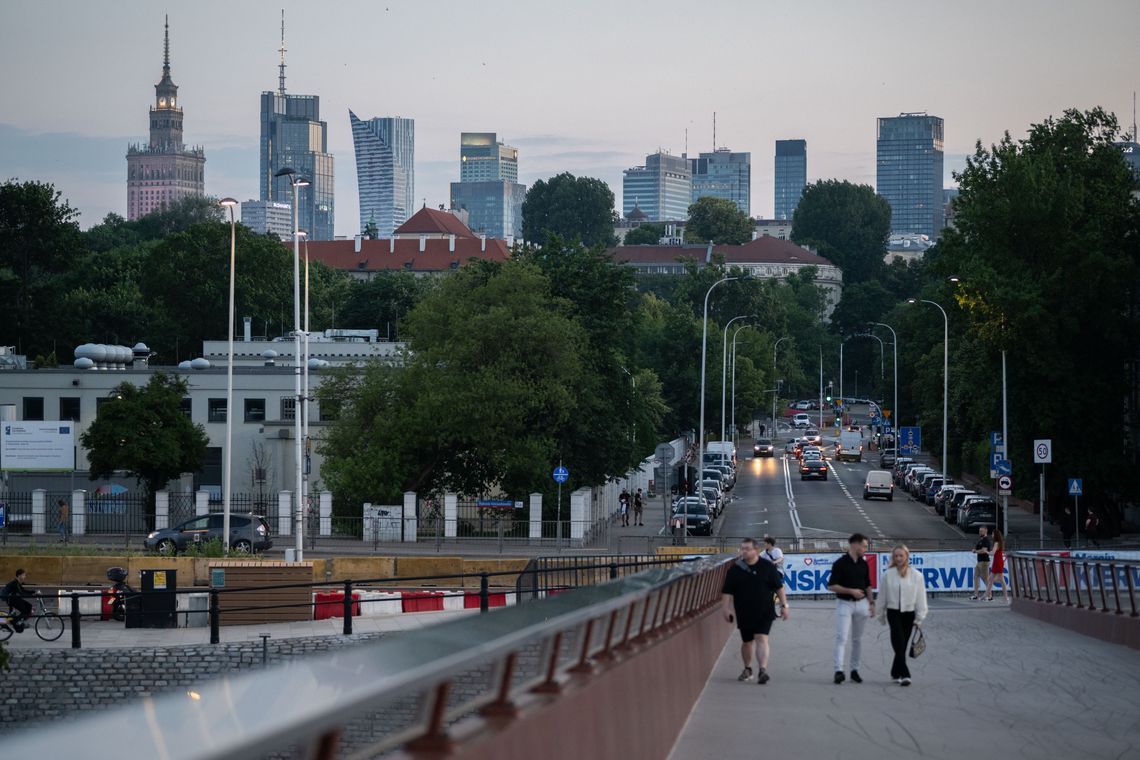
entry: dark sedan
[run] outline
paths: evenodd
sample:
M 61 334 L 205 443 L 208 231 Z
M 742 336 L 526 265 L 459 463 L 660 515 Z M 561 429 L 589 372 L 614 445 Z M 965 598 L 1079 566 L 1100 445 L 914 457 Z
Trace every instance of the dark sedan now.
M 173 555 L 186 550 L 191 545 L 215 540 L 222 542 L 224 514 L 215 513 L 192 518 L 172 528 L 160 529 L 149 534 L 144 542 L 145 548 L 163 555 Z M 230 548 L 239 553 L 262 552 L 272 547 L 268 523 L 260 516 L 244 514 L 230 514 Z
M 774 445 L 771 439 L 761 438 L 756 440 L 753 449 L 754 457 L 770 457 L 774 456 Z
M 699 535 L 708 536 L 712 535 L 713 518 L 704 504 L 695 504 L 691 502 L 679 509 L 674 508 L 673 519 L 681 518 L 683 512 L 687 513 L 687 534 L 695 536 Z
M 815 478 L 827 480 L 829 467 L 824 459 L 805 458 L 801 460 L 800 468 L 801 480 L 805 480 L 809 478 Z

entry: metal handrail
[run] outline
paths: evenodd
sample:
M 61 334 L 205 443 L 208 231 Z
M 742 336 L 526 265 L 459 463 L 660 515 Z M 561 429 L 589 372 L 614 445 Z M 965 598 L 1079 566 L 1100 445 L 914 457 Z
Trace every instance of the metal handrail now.
M 719 557 L 653 570 L 528 604 L 418 630 L 414 636 L 397 636 L 250 674 L 222 678 L 181 692 L 162 695 L 87 719 L 6 740 L 5 749 L 14 755 L 51 756 L 62 747 L 83 747 L 88 760 L 118 760 L 123 749 L 106 736 L 131 736 L 132 751 L 137 755 L 182 760 L 245 758 L 294 745 L 313 749 L 312 757 L 331 758 L 345 727 L 401 698 L 418 697 L 427 708 L 411 728 L 356 749 L 354 756 L 367 757 L 402 745 L 424 748 L 448 745 L 446 726 L 451 721 L 481 709 L 486 716 L 511 710 L 522 693 L 556 693 L 569 675 L 636 643 L 666 633 L 670 627 L 719 605 L 721 583 L 731 560 Z M 473 697 L 454 694 L 451 687 L 456 676 L 490 665 L 492 674 L 485 692 Z M 536 676 L 518 680 L 515 668 L 521 655 L 540 650 Z M 567 661 L 563 644 L 573 644 Z
M 1010 555 L 1011 578 L 1014 598 L 1044 604 L 1062 605 L 1095 613 L 1111 613 L 1135 618 L 1140 616 L 1140 560 L 1116 559 L 1109 560 L 1080 557 L 1068 557 L 1024 552 L 1016 552 Z

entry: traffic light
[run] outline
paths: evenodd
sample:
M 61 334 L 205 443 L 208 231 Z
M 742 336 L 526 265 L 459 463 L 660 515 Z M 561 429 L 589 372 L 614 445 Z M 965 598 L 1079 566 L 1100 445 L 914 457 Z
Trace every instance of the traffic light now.
M 827 395 L 826 397 L 826 401 L 830 403 L 831 401 L 832 403 L 832 397 L 831 395 Z

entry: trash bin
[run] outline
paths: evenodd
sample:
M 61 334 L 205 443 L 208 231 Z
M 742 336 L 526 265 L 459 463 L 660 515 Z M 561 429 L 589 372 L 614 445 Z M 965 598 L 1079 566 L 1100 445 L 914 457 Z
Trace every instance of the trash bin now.
M 125 628 L 177 628 L 176 570 L 145 569 L 140 571 L 141 581 L 141 593 L 132 594 L 127 596 Z

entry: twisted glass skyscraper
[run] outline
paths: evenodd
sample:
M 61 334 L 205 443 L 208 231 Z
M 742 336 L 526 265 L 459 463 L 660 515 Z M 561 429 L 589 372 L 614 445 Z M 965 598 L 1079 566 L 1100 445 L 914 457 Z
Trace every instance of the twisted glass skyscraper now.
M 412 214 L 414 207 L 414 120 L 395 117 L 374 118 L 366 121 L 360 119 L 350 110 L 349 115 L 355 150 L 360 208 L 360 232 L 374 225 L 379 238 L 387 238 Z

